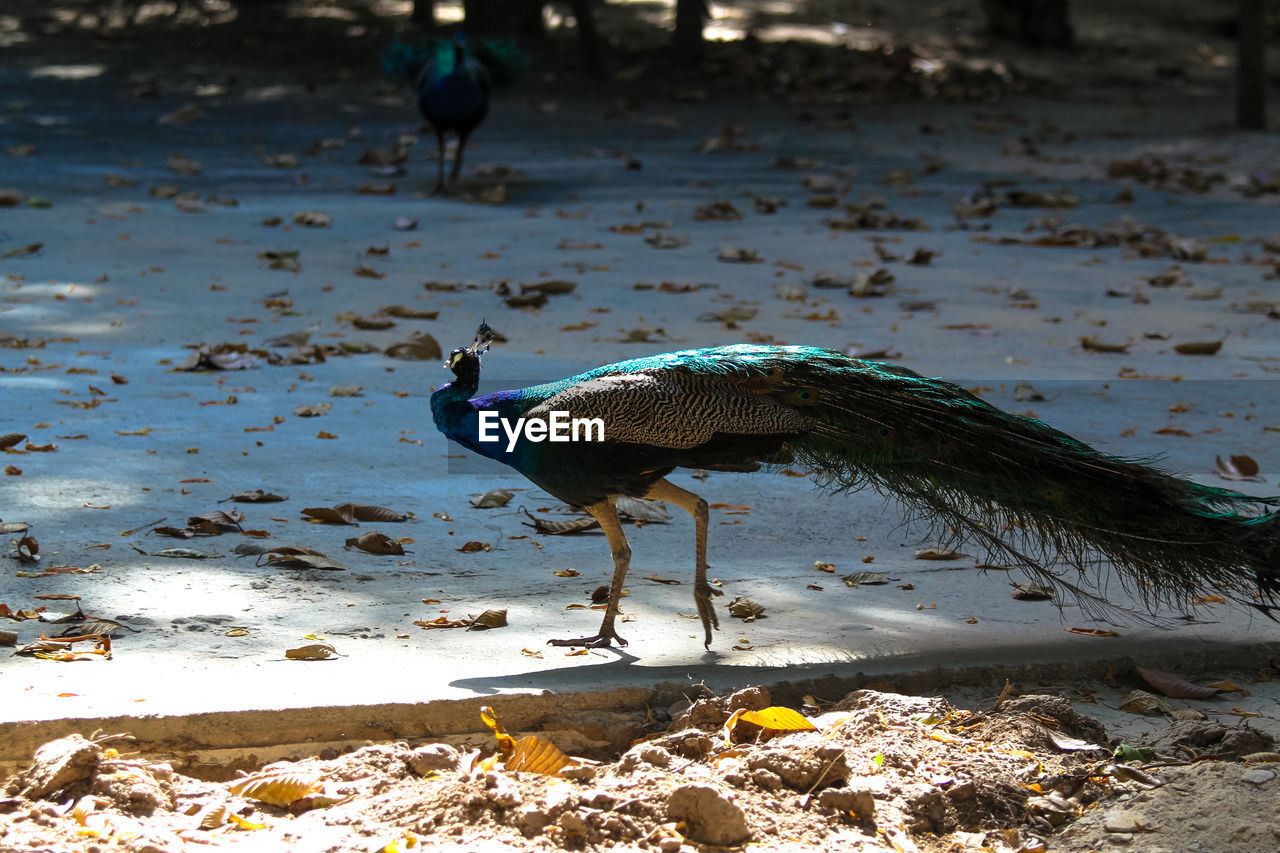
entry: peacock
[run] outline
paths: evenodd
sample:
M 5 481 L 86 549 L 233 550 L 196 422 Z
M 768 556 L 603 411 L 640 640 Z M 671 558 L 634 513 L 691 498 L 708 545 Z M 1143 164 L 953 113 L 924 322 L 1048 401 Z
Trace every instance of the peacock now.
M 494 336 L 483 323 L 470 346 L 453 349 L 446 364 L 456 379 L 436 389 L 430 401 L 435 424 L 446 436 L 478 454 L 503 462 L 558 499 L 585 509 L 600 524 L 612 552 L 614 572 L 602 625 L 594 636 L 550 642 L 554 645 L 627 645 L 614 626 L 631 553 L 614 505 L 619 495 L 656 499 L 685 509 L 695 521 L 695 601 L 708 649 L 718 624 L 707 574 L 708 503 L 665 478 L 676 468 L 748 472 L 770 465 L 797 465 L 814 470 L 819 486 L 838 492 L 871 485 L 957 541 L 972 542 L 1029 573 L 1037 582 L 1073 594 L 1099 616 L 1110 610 L 1095 570 L 1107 561 L 1147 607 L 1192 605 L 1208 588 L 1271 616 L 1280 590 L 1280 511 L 1280 497 L 1259 497 L 1193 483 L 1141 462 L 1107 455 L 1033 418 L 1006 413 L 955 385 L 891 364 L 853 359 L 837 351 L 806 346 L 736 345 L 678 351 L 610 364 L 560 381 L 476 397 L 482 357 Z M 528 423 L 541 422 L 543 436 L 567 418 L 603 427 L 577 432 L 576 441 L 531 441 Z M 492 440 L 495 419 L 518 425 L 521 417 L 527 425 L 517 438 Z
M 508 80 L 522 60 L 507 42 L 481 42 L 476 56 L 472 54 L 466 35 L 459 30 L 450 41 L 431 39 L 415 44 L 394 41 L 381 54 L 381 64 L 384 71 L 394 76 L 412 78 L 417 93 L 419 109 L 437 136 L 437 181 L 432 194 L 447 194 L 444 170 L 447 134 L 453 132 L 459 139 L 448 183 L 456 183 L 461 171 L 467 139 L 487 117 L 494 74 L 502 82 Z

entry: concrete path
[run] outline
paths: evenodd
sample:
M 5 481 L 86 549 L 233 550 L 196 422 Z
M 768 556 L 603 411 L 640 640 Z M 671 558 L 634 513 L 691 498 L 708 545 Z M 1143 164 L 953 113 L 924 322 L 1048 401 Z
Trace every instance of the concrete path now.
M 486 472 L 461 459 L 432 428 L 427 397 L 448 375 L 437 358 L 409 362 L 371 353 L 221 372 L 178 371 L 198 343 L 263 342 L 305 328 L 313 345 L 391 344 L 421 330 L 448 349 L 468 342 L 482 317 L 508 338 L 485 358 L 485 388 L 520 386 L 641 354 L 755 339 L 866 351 L 975 388 L 996 405 L 1029 412 L 1117 455 L 1164 454 L 1164 466 L 1215 486 L 1215 457 L 1245 454 L 1259 462 L 1263 478 L 1237 487 L 1264 495 L 1280 492 L 1280 325 L 1254 302 L 1276 302 L 1277 196 L 1248 199 L 1232 187 L 1267 161 L 1273 137 L 1237 138 L 1205 130 L 1227 118 L 1227 104 L 1108 105 L 1015 101 L 993 106 L 905 105 L 859 110 L 856 128 L 798 122 L 786 111 L 749 103 L 669 104 L 618 115 L 607 101 L 501 99 L 468 155 L 492 177 L 463 179 L 472 197 L 505 183 L 504 205 L 419 197 L 433 180 L 432 146 L 418 142 L 402 177 L 384 178 L 358 162 L 365 148 L 386 149 L 418 126 L 408 98 L 386 96 L 370 81 L 325 84 L 312 93 L 293 82 L 194 72 L 161 99 L 135 99 L 121 69 L 0 68 L 3 146 L 35 145 L 34 155 L 0 157 L 0 185 L 39 203 L 0 209 L 0 429 L 57 451 L 3 455 L 0 520 L 27 523 L 42 552 L 38 565 L 0 560 L 0 601 L 14 608 L 75 609 L 39 595 L 76 594 L 85 613 L 125 622 L 109 661 L 59 663 L 27 657 L 2 658 L 0 721 L 415 703 L 542 691 L 562 693 L 702 682 L 715 686 L 995 665 L 1016 667 L 1117 658 L 1244 665 L 1280 640 L 1276 625 L 1218 606 L 1160 627 L 1121 623 L 1118 638 L 1079 637 L 1063 628 L 1095 626 L 1076 606 L 1012 601 L 1007 574 L 912 557 L 920 540 L 876 494 L 828 498 L 801 479 L 767 474 L 672 478 L 714 502 L 709 559 L 726 595 L 759 601 L 767 617 L 745 624 L 721 609 L 722 632 L 704 653 L 691 599 L 693 529 L 687 517 L 628 530 L 634 551 L 624 649 L 568 656 L 545 640 L 594 632 L 598 612 L 568 609 L 609 578 L 608 549 L 598 532 L 558 538 L 533 534 L 516 506 L 538 513 L 557 504 L 514 473 Z M 1112 232 L 1125 220 L 1173 233 L 1204 260 L 1138 256 L 1132 249 L 1001 245 L 1001 239 L 1042 236 L 1045 217 Z M 1109 161 L 1146 155 L 1227 176 L 1207 194 L 1173 193 L 1105 177 Z M 999 204 L 993 216 L 960 220 L 950 212 L 987 183 L 991 192 L 1069 190 L 1080 206 L 1060 210 Z M 235 508 L 268 539 L 232 535 L 179 541 L 147 533 L 155 522 L 182 527 L 189 516 Z M 314 547 L 347 565 L 343 572 L 264 568 L 232 549 L 242 543 Z M 809 204 L 818 195 L 919 219 L 925 230 L 832 230 L 825 221 L 843 212 Z M 300 510 L 347 502 L 386 506 L 411 520 L 355 528 L 307 523 Z M 507 308 L 493 285 L 575 281 L 538 311 Z M 825 274 L 850 280 L 884 267 L 894 278 L 883 298 L 858 298 L 813 284 Z M 472 615 L 505 608 L 510 626 L 492 631 L 424 630 L 415 621 Z M 440 312 L 437 320 L 399 319 L 391 330 L 360 330 L 349 320 L 393 304 Z M 404 557 L 344 550 L 344 540 L 373 529 L 412 540 Z M 285 650 L 323 640 L 341 655 L 324 663 L 285 660 Z M 733 152 L 699 152 L 729 120 L 743 124 Z M 468 500 L 497 486 L 517 493 L 507 508 L 474 510 Z M 890 584 L 847 588 L 840 576 L 868 569 L 888 574 Z M 26 621 L 6 625 L 23 645 L 58 627 Z M 729 201 L 741 221 L 700 221 L 699 207 Z M 250 488 L 289 496 L 279 504 L 224 502 Z M 1224 341 L 1216 356 L 1178 355 L 1175 344 Z M 924 247 L 937 255 L 928 266 L 878 258 L 875 246 L 901 259 Z M 203 113 L 190 125 L 157 121 L 188 102 Z M 207 560 L 153 556 L 176 546 L 214 553 Z M 273 253 L 296 251 L 297 272 L 269 269 Z M 723 263 L 721 250 L 754 250 L 761 263 Z M 323 211 L 330 227 L 292 225 L 302 211 Z M 23 577 L 55 566 L 96 567 L 92 573 Z M 1125 353 L 1089 352 L 1079 340 L 1130 345 Z M 655 234 L 688 237 L 681 248 L 652 248 Z M 736 307 L 736 328 L 699 318 Z M 176 203 L 151 191 L 171 184 L 192 196 Z M 390 182 L 396 194 L 361 194 L 361 186 Z M 1179 264 L 1170 287 L 1144 281 Z M 296 407 L 331 405 L 321 417 L 298 417 Z M 340 385 L 364 386 L 358 397 L 329 396 Z M 395 230 L 399 217 L 419 220 L 415 231 Z M 1045 398 L 1026 401 L 1023 382 Z

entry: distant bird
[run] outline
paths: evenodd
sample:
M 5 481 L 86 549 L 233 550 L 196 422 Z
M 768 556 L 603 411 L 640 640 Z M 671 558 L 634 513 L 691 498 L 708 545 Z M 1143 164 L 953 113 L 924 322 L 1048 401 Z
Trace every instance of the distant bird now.
M 1255 607 L 1271 617 L 1280 589 L 1280 514 L 1265 508 L 1280 505 L 1280 497 L 1258 497 L 1192 483 L 1140 463 L 1109 456 L 1033 418 L 1009 414 L 954 385 L 890 364 L 856 360 L 835 351 L 810 347 L 738 345 L 674 352 L 607 365 L 564 380 L 473 398 L 492 331 L 482 324 L 472 345 L 453 350 L 447 364 L 457 378 L 431 395 L 434 422 L 445 435 L 479 454 L 507 463 L 557 499 L 582 507 L 598 521 L 612 550 L 614 572 L 604 620 L 595 636 L 551 641 L 554 645 L 627 645 L 614 628 L 631 553 L 614 505 L 619 495 L 658 499 L 683 508 L 693 516 L 696 532 L 694 596 L 708 649 L 717 620 L 707 577 L 707 501 L 665 479 L 676 467 L 749 472 L 768 464 L 792 464 L 814 469 L 819 485 L 837 492 L 868 485 L 903 502 L 915 515 L 956 540 L 976 543 L 1051 587 L 1066 590 L 1097 615 L 1112 608 L 1087 570 L 1108 562 L 1149 609 L 1165 604 L 1189 606 L 1207 592 Z M 552 412 L 602 420 L 604 442 L 492 441 L 480 441 L 481 416 L 488 411 L 514 424 L 518 418 L 551 422 Z
M 485 120 L 489 109 L 491 84 L 489 73 L 481 62 L 469 54 L 465 35 L 460 32 L 455 35 L 452 52 L 439 54 L 421 70 L 416 81 L 419 109 L 437 136 L 437 182 L 432 194 L 442 194 L 447 192 L 444 176 L 444 166 L 447 132 L 454 132 L 458 140 L 449 182 L 456 183 L 461 171 L 468 136 Z
M 508 83 L 521 73 L 528 60 L 510 40 L 483 40 L 476 44 L 478 56 L 474 55 L 467 37 L 460 31 L 450 40 L 432 37 L 415 42 L 394 41 L 385 47 L 379 58 L 383 70 L 392 77 L 414 83 L 419 109 L 437 136 L 437 181 L 432 194 L 447 193 L 444 171 L 446 135 L 451 132 L 457 136 L 458 144 L 449 181 L 455 184 L 460 174 L 467 140 L 488 115 L 493 74 L 502 83 Z

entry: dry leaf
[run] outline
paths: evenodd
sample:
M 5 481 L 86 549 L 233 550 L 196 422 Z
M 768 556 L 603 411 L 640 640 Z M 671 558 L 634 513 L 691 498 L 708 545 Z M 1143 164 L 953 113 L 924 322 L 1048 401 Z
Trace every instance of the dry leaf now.
M 1223 341 L 1205 341 L 1201 342 L 1190 342 L 1179 344 L 1174 347 L 1174 351 L 1179 354 L 1186 355 L 1195 355 L 1212 356 L 1219 352 L 1223 344 Z
M 656 500 L 649 500 L 625 496 L 618 496 L 615 507 L 618 514 L 625 518 L 655 523 L 662 523 L 670 520 L 671 516 L 664 503 Z
M 1168 714 L 1173 714 L 1176 709 L 1161 698 L 1145 691 L 1137 690 L 1132 690 L 1124 696 L 1120 709 L 1127 712 L 1137 714 L 1145 714 L 1155 710 Z
M 320 551 L 300 546 L 277 546 L 268 550 L 266 554 L 259 557 L 255 565 L 291 569 L 348 570 L 347 566 L 328 557 Z
M 847 587 L 855 588 L 861 585 L 881 585 L 886 584 L 890 581 L 887 575 L 881 573 L 865 572 L 858 572 L 843 576 L 842 579 Z
M 471 505 L 478 509 L 496 508 L 503 507 L 513 498 L 515 492 L 505 489 L 492 489 L 481 496 L 470 500 Z
M 520 283 L 521 294 L 532 292 L 548 295 L 559 295 L 571 293 L 576 287 L 576 282 L 564 280 L 551 280 L 533 283 Z
M 759 711 L 740 709 L 736 710 L 725 723 L 722 729 L 722 737 L 726 743 L 732 743 L 733 734 L 740 723 L 748 723 L 774 733 L 797 731 L 814 731 L 818 728 L 803 714 L 788 708 L 777 706 L 772 706 Z
M 403 360 L 436 360 L 442 358 L 443 353 L 440 345 L 437 340 L 428 333 L 416 332 L 406 340 L 391 345 L 384 351 L 387 356 Z
M 367 522 L 392 522 L 399 523 L 407 520 L 408 516 L 385 507 L 350 503 L 346 503 L 334 508 L 345 515 L 349 513 L 355 520 Z
M 272 772 L 254 774 L 227 784 L 227 790 L 232 794 L 256 800 L 280 807 L 286 807 L 296 800 L 320 788 L 320 775 L 299 771 L 286 773 Z
M 1065 629 L 1068 632 L 1085 636 L 1100 637 L 1119 637 L 1120 633 L 1113 631 L 1094 628 L 1088 628 L 1070 627 Z
M 404 319 L 413 319 L 434 320 L 438 317 L 440 312 L 437 310 L 431 310 L 399 305 L 387 305 L 379 308 L 379 313 L 388 316 Z
M 916 549 L 913 556 L 917 559 L 945 561 L 949 560 L 962 559 L 969 556 L 951 549 L 937 548 Z
M 1193 684 L 1179 675 L 1146 669 L 1142 667 L 1135 667 L 1136 672 L 1152 687 L 1165 696 L 1170 698 L 1207 699 L 1221 692 L 1218 688 Z
M 566 755 L 552 743 L 534 735 L 530 735 L 517 741 L 505 731 L 492 708 L 484 705 L 481 709 L 481 719 L 493 732 L 500 748 L 502 769 L 511 772 L 528 772 L 548 776 L 559 776 L 562 770 L 578 763 Z
M 1011 584 L 1015 590 L 1012 594 L 1013 599 L 1023 601 L 1040 601 L 1051 600 L 1055 594 L 1054 588 L 1023 582 L 1015 582 Z
M 326 643 L 318 643 L 290 649 L 285 652 L 285 658 L 293 660 L 317 661 L 331 659 L 339 656 L 334 647 Z
M 1092 336 L 1081 337 L 1079 341 L 1083 349 L 1090 352 L 1103 353 L 1123 353 L 1127 352 L 1130 345 L 1129 343 L 1120 344 L 1103 342 Z
M 347 548 L 356 548 L 368 553 L 384 555 L 401 555 L 406 554 L 401 544 L 397 541 L 380 532 L 371 531 L 363 534 L 359 537 L 346 539 L 345 544 Z
M 763 615 L 765 611 L 764 607 L 756 602 L 745 597 L 739 596 L 730 601 L 727 608 L 733 616 L 744 619 L 748 623 Z
M 593 518 L 588 516 L 562 521 L 551 521 L 535 516 L 522 507 L 521 508 L 536 532 L 549 535 L 559 535 L 575 533 L 593 529 L 599 526 L 598 522 Z
M 1216 465 L 1214 473 L 1224 479 L 1236 481 L 1259 481 L 1260 466 L 1256 461 L 1247 455 L 1230 455 L 1225 462 L 1221 457 L 1216 457 Z
M 275 494 L 266 492 L 260 489 L 254 489 L 236 493 L 223 500 L 227 501 L 252 503 L 267 502 L 278 502 L 288 500 L 287 496 L 282 496 Z

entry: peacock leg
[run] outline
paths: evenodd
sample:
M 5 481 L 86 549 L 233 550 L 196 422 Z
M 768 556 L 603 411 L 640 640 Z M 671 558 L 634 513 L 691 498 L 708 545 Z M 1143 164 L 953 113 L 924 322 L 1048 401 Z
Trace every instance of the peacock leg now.
M 456 185 L 460 174 L 463 162 L 463 158 L 469 131 L 461 131 L 458 136 L 458 142 L 450 177 L 450 183 Z
M 603 647 L 611 645 L 611 640 L 623 647 L 628 643 L 616 633 L 615 624 L 618 614 L 623 586 L 629 567 L 631 550 L 621 526 L 615 507 L 616 497 L 610 497 L 603 501 L 583 507 L 596 520 L 605 534 L 610 547 L 614 563 L 614 572 L 608 602 L 599 632 L 594 636 L 574 639 L 550 640 L 549 644 L 555 646 L 576 646 Z
M 712 601 L 712 595 L 722 595 L 721 591 L 712 588 L 707 579 L 708 564 L 706 558 L 708 527 L 708 506 L 706 501 L 697 495 L 673 484 L 664 479 L 659 481 L 651 487 L 645 497 L 662 501 L 682 508 L 693 517 L 695 524 L 696 550 L 696 566 L 694 595 L 697 611 L 705 631 L 705 648 L 710 648 L 713 628 L 718 630 L 719 625 Z
M 444 162 L 446 150 L 446 143 L 444 131 L 438 129 L 436 132 L 438 144 L 437 151 L 437 182 L 432 192 L 432 195 L 443 194 L 447 194 L 444 178 Z

